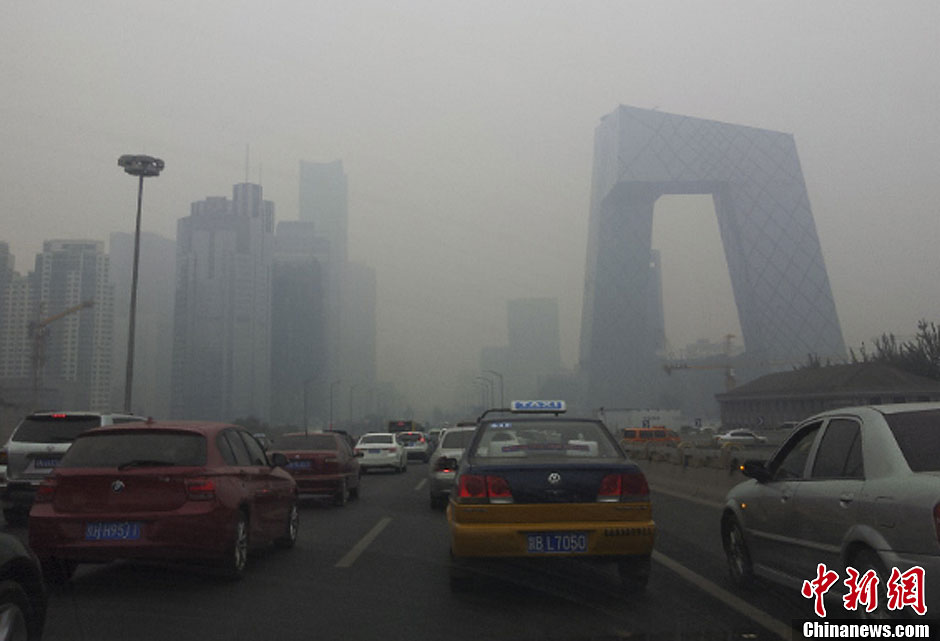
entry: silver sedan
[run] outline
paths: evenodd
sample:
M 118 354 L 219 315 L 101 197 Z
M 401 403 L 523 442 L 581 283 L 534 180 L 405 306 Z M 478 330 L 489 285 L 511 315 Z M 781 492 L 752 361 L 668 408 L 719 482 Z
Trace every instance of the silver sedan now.
M 456 475 L 457 464 L 467 446 L 470 442 L 477 427 L 457 427 L 447 429 L 444 433 L 439 445 L 429 460 L 428 473 L 428 482 L 431 509 L 441 509 L 445 507 Z
M 732 581 L 742 586 L 751 584 L 756 575 L 790 584 L 797 590 L 806 589 L 805 582 L 816 579 L 820 563 L 840 577 L 826 596 L 840 596 L 849 591 L 842 587 L 851 567 L 863 577 L 871 569 L 878 578 L 877 597 L 857 607 L 856 615 L 870 618 L 911 617 L 922 612 L 913 599 L 902 613 L 888 607 L 886 587 L 894 568 L 907 575 L 923 567 L 925 577 L 940 577 L 940 402 L 844 408 L 825 412 L 802 422 L 767 462 L 747 461 L 741 469 L 750 479 L 734 487 L 727 496 L 721 522 L 721 532 Z M 918 592 L 909 589 L 907 597 L 920 597 L 929 617 L 940 617 L 940 583 L 931 591 L 923 591 L 923 581 Z M 844 618 L 847 614 L 843 604 L 837 604 Z

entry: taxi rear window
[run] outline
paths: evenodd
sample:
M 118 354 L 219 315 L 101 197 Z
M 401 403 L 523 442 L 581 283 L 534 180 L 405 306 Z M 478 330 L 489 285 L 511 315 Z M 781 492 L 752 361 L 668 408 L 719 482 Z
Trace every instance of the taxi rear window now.
M 99 426 L 101 420 L 98 416 L 76 415 L 61 414 L 63 415 L 34 416 L 26 418 L 13 435 L 12 441 L 32 443 L 67 443 L 73 441 L 80 434 L 92 428 Z
M 202 434 L 162 431 L 136 431 L 132 432 L 108 432 L 89 435 L 76 440 L 58 466 L 62 468 L 116 467 L 142 466 L 204 466 L 207 461 L 207 447 L 205 438 Z
M 483 424 L 480 435 L 474 442 L 470 456 L 494 458 L 529 458 L 539 460 L 550 458 L 621 458 L 622 454 L 603 424 L 591 421 L 547 420 L 540 421 L 505 420 Z

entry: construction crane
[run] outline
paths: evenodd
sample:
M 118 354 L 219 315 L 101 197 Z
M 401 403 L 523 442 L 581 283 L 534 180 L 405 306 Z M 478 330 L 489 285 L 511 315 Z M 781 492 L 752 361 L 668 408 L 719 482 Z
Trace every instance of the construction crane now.
M 56 321 L 94 305 L 94 300 L 87 300 L 49 317 L 30 322 L 28 328 L 29 334 L 32 344 L 33 394 L 33 403 L 34 409 L 39 409 L 40 393 L 42 386 L 42 375 L 45 363 L 45 350 L 48 333 L 47 326 Z

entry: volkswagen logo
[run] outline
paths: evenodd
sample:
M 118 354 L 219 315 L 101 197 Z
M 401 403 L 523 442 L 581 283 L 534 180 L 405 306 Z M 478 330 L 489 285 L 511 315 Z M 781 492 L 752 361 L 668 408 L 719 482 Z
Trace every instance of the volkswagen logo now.
M 562 479 L 560 474 L 556 472 L 551 472 L 547 478 L 548 482 L 552 485 L 556 485 L 560 483 Z
M 122 492 L 125 488 L 125 484 L 120 480 L 116 480 L 111 483 L 111 488 L 114 493 L 118 493 Z

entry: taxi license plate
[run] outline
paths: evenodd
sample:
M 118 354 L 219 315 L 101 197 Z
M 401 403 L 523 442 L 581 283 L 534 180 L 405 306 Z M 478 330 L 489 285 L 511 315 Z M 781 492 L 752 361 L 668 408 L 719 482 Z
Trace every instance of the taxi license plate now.
M 585 553 L 588 548 L 588 535 L 584 532 L 559 532 L 555 533 L 535 533 L 527 535 L 528 553 L 535 554 L 552 554 Z
M 141 534 L 142 522 L 132 522 L 124 521 L 122 522 L 92 522 L 86 523 L 85 532 L 85 540 L 93 541 L 108 540 L 138 540 Z
M 36 469 L 50 469 L 56 467 L 60 459 L 58 458 L 38 458 L 33 460 L 33 467 Z

